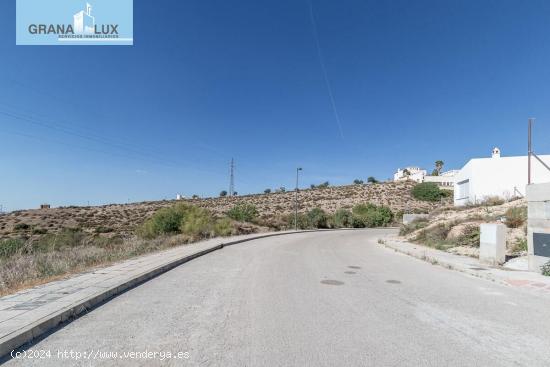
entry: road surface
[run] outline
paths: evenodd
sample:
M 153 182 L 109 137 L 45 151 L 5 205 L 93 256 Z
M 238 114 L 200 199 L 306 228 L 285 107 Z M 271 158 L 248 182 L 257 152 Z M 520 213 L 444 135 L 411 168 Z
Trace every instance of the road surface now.
M 42 358 L 10 360 L 6 366 L 287 366 L 550 366 L 550 306 L 547 300 L 484 280 L 475 278 L 390 251 L 377 244 L 375 240 L 390 230 L 365 230 L 299 234 L 269 238 L 231 246 L 192 261 L 125 293 L 51 334 L 32 347 Z

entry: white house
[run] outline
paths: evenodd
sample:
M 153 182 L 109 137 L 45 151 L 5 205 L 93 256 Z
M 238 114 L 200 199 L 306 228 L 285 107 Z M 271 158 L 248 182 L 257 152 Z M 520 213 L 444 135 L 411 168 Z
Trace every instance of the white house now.
M 474 204 L 481 201 L 490 196 L 496 196 L 506 199 L 516 196 L 524 196 L 528 179 L 528 156 L 502 157 L 498 148 L 493 148 L 492 158 L 481 158 L 471 159 L 460 171 L 455 177 L 454 204 L 458 206 L 469 204 Z M 550 172 L 545 167 L 532 156 L 532 162 L 531 179 L 532 183 L 537 183 L 550 182 Z M 550 164 L 550 155 L 543 155 L 538 157 L 549 166 Z
M 407 167 L 403 169 L 398 168 L 396 173 L 394 175 L 394 181 L 412 180 L 418 182 L 423 182 L 424 178 L 427 174 L 427 171 L 422 169 L 418 167 Z
M 455 176 L 461 171 L 457 170 L 451 170 L 449 171 L 443 172 L 438 176 L 425 176 L 424 178 L 424 182 L 433 182 L 443 187 L 447 187 L 451 188 L 454 186 L 455 180 Z

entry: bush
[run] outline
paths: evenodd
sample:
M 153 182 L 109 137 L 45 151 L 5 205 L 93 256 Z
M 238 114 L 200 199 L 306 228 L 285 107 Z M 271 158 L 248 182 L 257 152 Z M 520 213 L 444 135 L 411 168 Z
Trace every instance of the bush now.
M 360 185 L 364 183 L 363 181 L 359 179 L 356 179 L 352 182 L 356 185 Z
M 550 261 L 549 261 L 540 267 L 542 275 L 546 276 L 550 276 Z
M 179 233 L 181 223 L 186 213 L 189 209 L 190 205 L 184 204 L 178 204 L 172 207 L 164 208 L 159 210 L 138 229 L 137 234 L 142 237 L 151 239 L 163 234 L 172 234 Z
M 409 234 L 415 231 L 423 228 L 427 226 L 429 222 L 427 218 L 418 218 L 406 225 L 402 225 L 400 229 L 399 236 L 404 236 Z
M 370 204 L 359 204 L 353 207 L 352 211 L 353 213 L 353 227 L 358 228 L 372 227 L 376 227 L 385 226 L 392 222 L 393 218 L 393 214 L 391 210 L 387 207 L 382 206 L 378 206 L 368 203 Z
M 6 239 L 0 241 L 0 258 L 7 258 L 12 256 L 20 252 L 23 248 L 26 242 L 21 239 Z
M 310 223 L 307 215 L 302 213 L 298 213 L 296 218 L 297 228 L 300 229 L 308 229 L 312 228 L 310 225 Z M 286 216 L 286 227 L 289 228 L 294 229 L 295 225 L 295 214 L 290 214 Z
M 230 219 L 228 218 L 221 218 L 223 219 L 219 219 L 215 222 L 213 230 L 214 230 L 214 234 L 218 236 L 223 236 L 223 237 L 232 235 L 235 231 L 232 223 Z
M 264 190 L 264 194 L 268 194 L 271 193 L 271 189 L 268 188 Z
M 513 207 L 508 209 L 505 214 L 505 223 L 507 227 L 512 228 L 517 228 L 523 225 L 527 219 L 527 208 L 524 206 L 520 207 Z
M 204 209 L 193 206 L 189 207 L 182 220 L 179 228 L 181 233 L 195 237 L 211 237 L 214 233 L 213 229 L 214 221 L 212 217 L 209 212 Z
M 196 237 L 208 237 L 214 233 L 214 219 L 208 211 L 195 206 L 183 203 L 180 203 L 168 208 L 163 208 L 159 210 L 149 219 L 137 229 L 137 234 L 141 237 L 148 239 L 152 239 L 161 235 L 165 235 L 181 233 Z
M 494 206 L 501 205 L 505 203 L 505 200 L 501 198 L 498 196 L 488 196 L 486 197 L 478 203 L 481 206 Z
M 22 231 L 30 229 L 30 225 L 29 225 L 25 223 L 19 223 L 14 226 L 14 230 L 18 231 Z
M 353 215 L 350 211 L 343 209 L 339 209 L 334 213 L 332 217 L 332 221 L 333 227 L 338 228 L 348 228 L 353 226 Z
M 435 202 L 441 200 L 441 198 L 448 196 L 448 194 L 439 188 L 436 183 L 430 182 L 423 183 L 419 183 L 413 187 L 411 193 L 414 198 L 418 200 Z
M 368 176 L 367 182 L 373 184 L 380 182 L 375 178 L 376 177 L 371 176 L 369 178 Z
M 309 227 L 316 228 L 328 228 L 327 224 L 328 218 L 326 212 L 319 208 L 314 208 L 307 213 L 307 219 L 309 226 Z
M 480 231 L 479 226 L 475 225 L 467 225 L 464 229 L 462 234 L 453 240 L 453 244 L 457 246 L 461 246 L 480 247 Z
M 226 190 L 222 190 L 219 195 L 221 197 L 226 197 L 228 193 Z
M 238 221 L 251 222 L 259 215 L 256 208 L 253 204 L 245 203 L 240 203 L 231 208 L 226 214 L 231 218 Z
M 527 252 L 528 248 L 527 238 L 523 237 L 516 237 L 516 239 L 512 251 L 516 253 L 523 252 Z

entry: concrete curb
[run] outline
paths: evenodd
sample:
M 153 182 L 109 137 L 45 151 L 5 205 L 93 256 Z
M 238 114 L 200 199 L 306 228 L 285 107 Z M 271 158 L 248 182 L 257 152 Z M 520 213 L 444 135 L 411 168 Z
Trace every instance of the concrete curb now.
M 543 277 L 531 272 L 506 269 L 499 267 L 481 264 L 478 259 L 452 254 L 420 245 L 416 245 L 405 241 L 388 238 L 380 238 L 379 243 L 386 248 L 402 254 L 407 255 L 432 264 L 437 265 L 472 276 L 510 287 L 517 281 L 521 283 L 525 282 L 525 286 L 515 287 L 528 291 L 540 291 L 544 281 L 550 288 L 550 283 Z M 533 288 L 529 288 L 529 284 L 539 284 Z M 550 294 L 544 294 L 546 298 Z
M 263 234 L 247 238 L 224 242 L 218 244 L 175 260 L 167 261 L 166 263 L 145 271 L 128 280 L 115 285 L 109 288 L 103 289 L 80 300 L 67 307 L 59 308 L 29 324 L 22 327 L 9 334 L 3 336 L 0 340 L 0 364 L 2 364 L 4 359 L 13 351 L 38 338 L 59 326 L 63 323 L 74 320 L 84 313 L 124 292 L 158 276 L 176 267 L 194 259 L 200 257 L 228 246 L 251 241 L 270 237 L 313 232 L 326 232 L 344 230 L 356 230 L 354 229 L 329 229 L 325 230 L 304 230 L 288 232 L 278 232 Z

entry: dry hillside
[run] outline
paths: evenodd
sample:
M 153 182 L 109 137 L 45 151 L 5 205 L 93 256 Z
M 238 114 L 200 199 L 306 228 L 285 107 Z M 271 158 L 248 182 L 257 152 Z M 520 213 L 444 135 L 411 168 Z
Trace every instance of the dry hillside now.
M 124 235 L 130 233 L 160 208 L 173 205 L 176 201 L 156 201 L 126 204 L 116 204 L 93 207 L 68 207 L 19 211 L 0 216 L 0 238 L 4 238 L 46 233 L 55 233 L 64 228 L 79 228 L 90 233 L 107 233 Z M 299 193 L 300 211 L 304 212 L 317 206 L 329 212 L 342 208 L 350 208 L 355 204 L 368 202 L 389 207 L 395 212 L 406 210 L 414 212 L 427 212 L 436 208 L 440 203 L 431 203 L 415 200 L 410 194 L 410 190 L 415 184 L 411 182 L 389 183 L 342 186 L 304 190 Z M 294 207 L 294 192 L 276 193 L 232 197 L 197 199 L 189 199 L 185 201 L 207 209 L 216 214 L 224 213 L 237 203 L 242 202 L 252 203 L 256 206 L 262 219 L 269 220 L 291 213 Z

